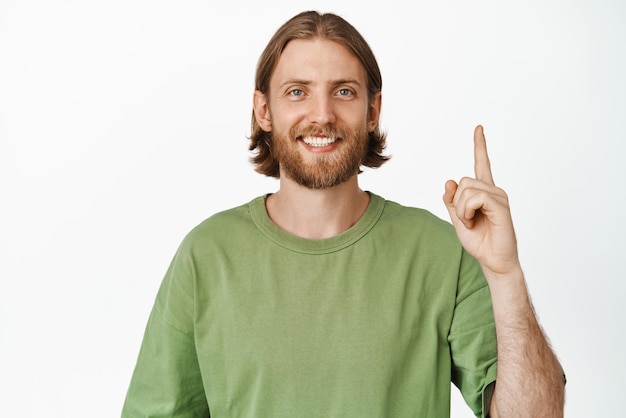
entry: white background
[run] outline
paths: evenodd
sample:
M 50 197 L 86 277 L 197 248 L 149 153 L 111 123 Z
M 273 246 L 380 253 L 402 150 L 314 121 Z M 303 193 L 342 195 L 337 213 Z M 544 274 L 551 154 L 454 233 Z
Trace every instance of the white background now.
M 259 54 L 279 24 L 303 9 L 337 12 L 354 24 L 370 43 L 379 60 L 384 77 L 382 126 L 388 131 L 391 161 L 379 170 L 367 170 L 361 177 L 362 187 L 404 204 L 424 207 L 447 219 L 441 197 L 445 180 L 472 174 L 472 130 L 479 122 L 485 126 L 496 182 L 510 193 L 523 264 L 538 314 L 568 374 L 567 417 L 622 417 L 623 391 L 617 377 L 624 377 L 624 270 L 617 264 L 625 248 L 624 192 L 626 145 L 626 3 L 617 0 L 496 2 L 480 1 L 261 1 L 212 3 L 208 1 L 1 1 L 0 7 L 0 417 L 119 417 L 147 318 L 166 267 L 184 234 L 206 217 L 276 189 L 277 183 L 253 172 L 247 151 L 254 69 Z M 453 417 L 471 417 L 455 393 L 453 401 Z

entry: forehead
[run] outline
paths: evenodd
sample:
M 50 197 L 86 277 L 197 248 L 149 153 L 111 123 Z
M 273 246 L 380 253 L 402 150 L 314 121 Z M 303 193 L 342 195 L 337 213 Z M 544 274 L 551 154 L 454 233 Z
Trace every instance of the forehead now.
M 328 82 L 336 80 L 354 80 L 359 82 L 362 86 L 366 86 L 366 75 L 365 68 L 357 57 L 345 46 L 337 42 L 320 38 L 314 38 L 305 40 L 293 40 L 288 43 L 279 58 L 271 78 L 270 84 L 280 83 L 290 79 L 314 82 Z

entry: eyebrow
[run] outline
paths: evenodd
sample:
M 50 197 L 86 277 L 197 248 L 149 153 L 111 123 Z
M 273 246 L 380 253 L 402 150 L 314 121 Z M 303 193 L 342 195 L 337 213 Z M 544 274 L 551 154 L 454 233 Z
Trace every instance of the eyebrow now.
M 301 79 L 289 79 L 278 86 L 281 88 L 288 85 L 292 84 L 309 85 L 313 82 Z
M 344 84 L 353 84 L 359 86 L 362 84 L 360 82 L 355 79 L 337 79 L 339 80 L 335 80 L 328 83 L 334 86 L 336 86 Z

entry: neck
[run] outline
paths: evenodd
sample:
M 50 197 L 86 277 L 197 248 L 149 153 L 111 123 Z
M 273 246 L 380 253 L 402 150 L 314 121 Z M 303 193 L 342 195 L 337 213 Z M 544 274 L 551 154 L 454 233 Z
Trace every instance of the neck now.
M 344 232 L 355 224 L 365 212 L 369 203 L 370 195 L 361 190 L 358 185 L 356 174 L 348 181 L 332 188 L 319 190 L 312 190 L 299 185 L 288 178 L 281 177 L 279 191 L 267 197 L 266 205 L 269 216 L 278 227 L 290 233 L 303 238 L 312 239 L 320 239 L 329 238 Z

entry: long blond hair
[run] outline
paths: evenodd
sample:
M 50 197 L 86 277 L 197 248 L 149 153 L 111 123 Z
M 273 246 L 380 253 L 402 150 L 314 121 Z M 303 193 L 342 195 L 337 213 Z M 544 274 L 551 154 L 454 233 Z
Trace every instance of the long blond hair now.
M 284 49 L 289 42 L 296 39 L 309 39 L 318 37 L 336 42 L 348 48 L 361 62 L 367 74 L 368 99 L 370 103 L 376 93 L 380 92 L 382 88 L 382 77 L 375 57 L 371 49 L 365 40 L 357 30 L 343 18 L 331 13 L 321 14 L 315 11 L 307 11 L 294 16 L 279 28 L 271 39 L 258 60 L 255 79 L 255 89 L 261 92 L 267 96 L 269 92 L 269 82 L 276 65 Z M 273 157 L 271 147 L 272 133 L 263 131 L 257 122 L 253 112 L 252 117 L 250 143 L 249 149 L 256 154 L 250 159 L 258 173 L 273 177 L 279 178 L 279 162 Z M 386 135 L 378 126 L 368 134 L 368 149 L 367 154 L 363 162 L 363 166 L 374 168 L 380 167 L 390 158 L 382 154 L 386 146 Z

